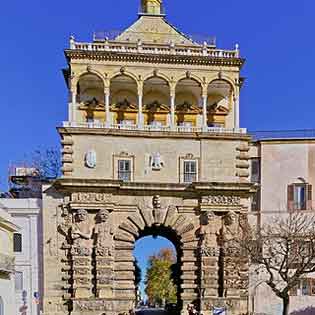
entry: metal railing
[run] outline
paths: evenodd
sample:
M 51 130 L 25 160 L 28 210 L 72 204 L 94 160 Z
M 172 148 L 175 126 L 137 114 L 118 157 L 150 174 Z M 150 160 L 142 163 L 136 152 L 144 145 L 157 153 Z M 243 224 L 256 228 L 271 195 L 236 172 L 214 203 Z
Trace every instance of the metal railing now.
M 232 128 L 210 127 L 205 127 L 207 128 L 202 127 L 184 126 L 168 126 L 164 125 L 160 126 L 148 125 L 124 124 L 115 124 L 107 125 L 106 123 L 96 122 L 73 122 L 65 121 L 63 123 L 63 127 L 89 128 L 97 129 L 101 128 L 121 130 L 139 131 L 162 132 L 170 132 L 170 131 L 182 133 L 201 133 L 226 134 L 247 134 L 247 128 Z

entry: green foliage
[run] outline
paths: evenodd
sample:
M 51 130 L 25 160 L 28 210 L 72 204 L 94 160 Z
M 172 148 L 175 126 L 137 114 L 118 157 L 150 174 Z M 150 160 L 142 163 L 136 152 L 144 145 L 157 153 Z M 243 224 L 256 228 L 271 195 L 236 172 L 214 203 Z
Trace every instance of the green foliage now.
M 150 257 L 149 259 L 146 277 L 146 287 L 145 291 L 148 297 L 150 303 L 154 304 L 158 304 L 162 305 L 166 303 L 176 303 L 177 299 L 177 292 L 176 287 L 172 279 L 172 266 L 176 263 L 176 259 L 173 251 L 169 248 L 163 248 L 156 254 Z

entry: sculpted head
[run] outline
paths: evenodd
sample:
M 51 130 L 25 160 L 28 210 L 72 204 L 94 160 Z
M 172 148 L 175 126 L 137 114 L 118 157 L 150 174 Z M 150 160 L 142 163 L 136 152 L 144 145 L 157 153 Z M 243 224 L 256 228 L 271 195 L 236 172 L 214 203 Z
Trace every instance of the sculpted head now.
M 76 217 L 77 221 L 82 222 L 82 221 L 86 221 L 88 217 L 88 212 L 86 210 L 82 209 L 78 209 L 77 212 Z
M 236 223 L 237 219 L 237 214 L 233 211 L 228 212 L 225 216 L 224 219 L 224 221 L 225 225 L 229 225 L 228 226 L 233 224 Z
M 100 222 L 106 222 L 108 220 L 109 216 L 109 211 L 105 209 L 101 209 L 98 214 L 99 215 L 97 215 Z
M 212 211 L 210 211 L 206 213 L 206 217 L 207 223 L 209 223 L 214 220 L 216 216 L 214 212 Z

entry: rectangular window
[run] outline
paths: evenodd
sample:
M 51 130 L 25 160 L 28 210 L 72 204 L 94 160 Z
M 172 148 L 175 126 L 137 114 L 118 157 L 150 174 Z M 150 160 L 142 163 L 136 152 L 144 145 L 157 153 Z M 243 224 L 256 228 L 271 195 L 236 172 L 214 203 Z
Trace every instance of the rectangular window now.
M 311 210 L 312 208 L 312 185 L 306 184 L 292 184 L 288 186 L 288 191 L 287 195 L 288 199 L 288 209 L 291 210 Z
M 18 233 L 14 233 L 13 238 L 13 251 L 16 252 L 22 252 L 22 234 Z
M 251 160 L 251 182 L 258 183 L 260 182 L 260 160 L 256 158 Z
M 294 208 L 297 210 L 306 210 L 306 186 L 304 185 L 294 185 Z
M 129 160 L 118 160 L 118 179 L 126 182 L 131 180 L 131 161 Z
M 187 183 L 191 183 L 196 181 L 197 179 L 197 172 L 196 161 L 184 161 L 184 182 Z
M 256 192 L 253 196 L 252 199 L 251 210 L 254 211 L 260 211 L 261 197 L 261 191 L 259 187 Z
M 23 289 L 23 273 L 21 272 L 15 272 L 15 290 L 18 291 L 22 291 Z
M 306 296 L 310 295 L 311 292 L 310 287 L 310 283 L 309 279 L 304 279 L 302 280 L 301 291 L 302 295 L 306 295 Z

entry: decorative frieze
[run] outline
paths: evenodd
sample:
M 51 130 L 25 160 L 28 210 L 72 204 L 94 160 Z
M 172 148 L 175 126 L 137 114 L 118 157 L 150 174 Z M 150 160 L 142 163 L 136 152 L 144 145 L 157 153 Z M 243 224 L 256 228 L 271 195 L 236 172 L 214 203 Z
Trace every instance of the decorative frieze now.
M 71 197 L 71 201 L 77 203 L 85 203 L 89 202 L 96 203 L 110 203 L 112 200 L 112 196 L 111 194 L 103 193 L 89 193 L 80 192 L 76 193 L 72 193 Z
M 237 196 L 216 195 L 215 195 L 211 195 L 209 196 L 203 197 L 202 202 L 203 204 L 213 206 L 240 206 L 241 204 L 241 198 Z
M 78 311 L 82 312 L 87 311 L 102 311 L 104 312 L 113 310 L 113 302 L 104 300 L 86 300 L 82 299 L 84 300 L 77 300 L 73 301 L 73 307 L 74 311 Z

